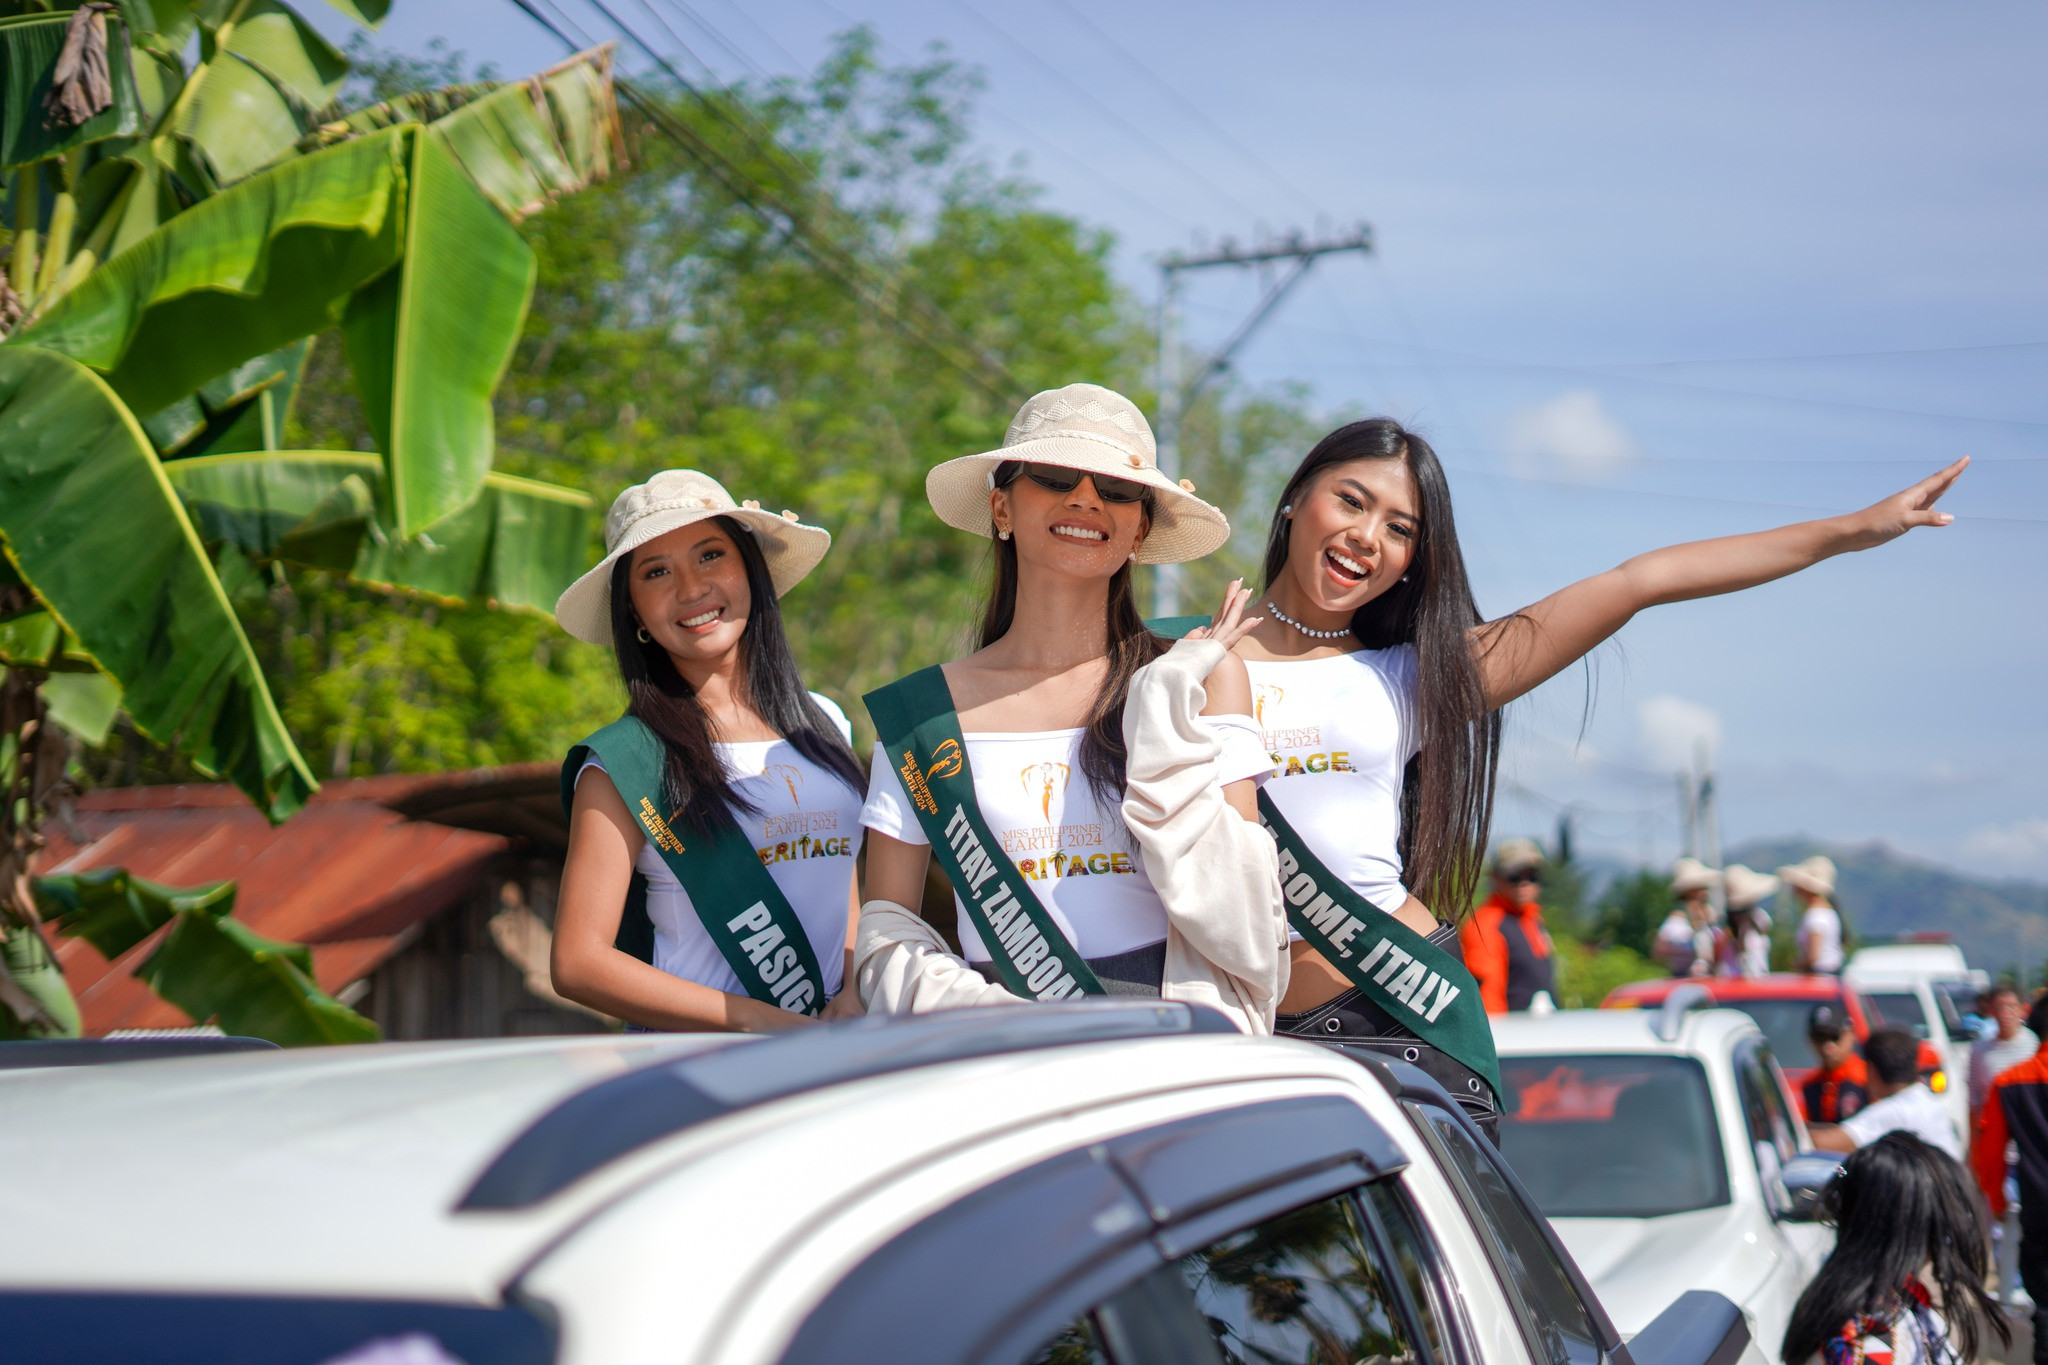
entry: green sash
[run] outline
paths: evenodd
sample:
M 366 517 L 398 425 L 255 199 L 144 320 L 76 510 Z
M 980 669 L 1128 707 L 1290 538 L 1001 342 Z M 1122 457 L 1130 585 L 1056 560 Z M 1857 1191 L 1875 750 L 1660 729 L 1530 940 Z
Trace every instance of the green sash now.
M 664 758 L 662 742 L 638 719 L 628 715 L 573 746 L 562 769 L 562 796 L 565 812 L 572 808 L 575 781 L 589 755 L 595 755 L 653 846 L 686 891 L 703 926 L 751 998 L 797 1013 L 816 1015 L 825 1003 L 822 975 L 805 928 L 745 834 L 730 819 L 711 835 L 692 834 L 690 851 L 659 810 Z M 638 924 L 623 922 L 618 944 L 628 952 Z
M 959 895 L 1005 989 L 1020 997 L 1050 1002 L 1079 994 L 1106 994 L 1103 987 L 1004 852 L 980 812 L 956 710 L 941 667 L 932 666 L 871 693 L 864 700 L 938 863 Z
M 1425 1041 L 1479 1074 L 1500 1092 L 1497 1054 L 1477 982 L 1459 960 L 1367 900 L 1326 867 L 1284 818 L 1267 793 L 1260 791 L 1257 808 L 1278 845 L 1281 879 L 1289 922 L 1309 944 L 1371 1000 Z

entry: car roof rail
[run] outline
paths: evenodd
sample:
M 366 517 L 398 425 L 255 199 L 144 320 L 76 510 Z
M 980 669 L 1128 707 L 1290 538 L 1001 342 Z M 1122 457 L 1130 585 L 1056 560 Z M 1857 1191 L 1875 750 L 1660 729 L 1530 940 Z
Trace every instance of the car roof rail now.
M 235 1036 L 187 1036 L 109 1039 L 43 1039 L 0 1041 L 0 1070 L 32 1069 L 89 1066 L 277 1049 L 278 1044 L 263 1038 Z
M 1041 1004 L 953 1010 L 913 1016 L 875 1016 L 716 1048 L 616 1076 L 573 1094 L 533 1122 L 493 1159 L 456 1206 L 458 1211 L 515 1210 L 531 1207 L 622 1156 L 694 1126 L 750 1107 L 853 1081 L 936 1065 L 1072 1045 L 1199 1034 L 1234 1034 L 1238 1031 L 1220 1012 L 1204 1007 L 1154 1001 L 1106 1000 L 1067 1004 Z
M 1653 1026 L 1656 1037 L 1667 1043 L 1676 1041 L 1683 1026 L 1684 1016 L 1693 1010 L 1711 1007 L 1714 1003 L 1712 995 L 1706 986 L 1697 982 L 1686 982 L 1672 989 L 1664 999 Z

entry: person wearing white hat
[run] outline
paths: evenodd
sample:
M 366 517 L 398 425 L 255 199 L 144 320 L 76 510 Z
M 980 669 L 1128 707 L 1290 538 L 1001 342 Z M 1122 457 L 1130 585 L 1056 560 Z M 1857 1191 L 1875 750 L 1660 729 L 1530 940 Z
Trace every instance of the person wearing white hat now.
M 1361 899 L 1422 936 L 1442 936 L 1434 909 L 1455 921 L 1472 902 L 1488 836 L 1499 750 L 1501 708 L 1584 656 L 1645 607 L 1743 590 L 1798 571 L 1833 555 L 1877 546 L 1915 527 L 1947 525 L 1953 518 L 1933 508 L 1968 463 L 1964 460 L 1861 512 L 1757 533 L 1654 550 L 1494 621 L 1480 617 L 1466 574 L 1445 473 L 1428 441 L 1387 418 L 1349 423 L 1318 442 L 1283 486 L 1268 535 L 1260 622 L 1237 647 L 1249 666 L 1260 720 L 1282 774 L 1261 791 L 1308 848 Z M 1325 1009 L 1363 998 L 1389 1020 L 1401 1017 L 1362 982 L 1355 961 L 1332 960 L 1297 914 L 1290 988 L 1282 1020 L 1326 1026 Z M 1382 1027 L 1373 1011 L 1351 1010 L 1338 1024 L 1345 1029 Z
M 818 564 L 831 544 L 828 531 L 732 498 L 719 482 L 697 471 L 666 470 L 620 494 L 606 520 L 604 558 L 560 596 L 555 617 L 573 637 L 612 648 L 628 700 L 626 716 L 573 746 L 561 773 L 571 832 L 552 946 L 553 984 L 566 997 L 646 1029 L 768 1031 L 808 1024 L 840 992 L 848 965 L 863 775 L 850 746 L 850 726 L 836 704 L 802 685 L 784 633 L 778 600 Z
M 1781 881 L 1777 877 L 1755 871 L 1741 864 L 1733 864 L 1722 871 L 1729 930 L 1736 974 L 1746 977 L 1759 977 L 1769 972 L 1771 918 L 1761 903 L 1777 891 Z
M 1215 1005 L 1250 1032 L 1268 1031 L 1286 962 L 1275 850 L 1252 811 L 1253 779 L 1271 766 L 1251 724 L 1245 671 L 1227 648 L 1245 631 L 1245 591 L 1233 584 L 1212 624 L 1169 648 L 1137 615 L 1133 565 L 1193 560 L 1218 548 L 1230 533 L 1224 514 L 1157 470 L 1152 430 L 1133 402 L 1095 384 L 1039 392 L 1020 408 L 999 449 L 941 463 L 926 478 L 929 501 L 945 523 L 991 541 L 995 576 L 974 653 L 911 675 L 866 697 L 879 737 L 863 813 L 870 844 L 855 966 L 871 1012 L 1107 994 L 1162 995 Z M 934 856 L 954 888 L 960 953 L 957 958 L 913 914 Z
M 1823 855 L 1814 855 L 1797 864 L 1779 868 L 1778 877 L 1791 888 L 1802 908 L 1796 934 L 1800 971 L 1819 974 L 1839 974 L 1844 964 L 1844 935 L 1840 914 L 1832 904 L 1837 871 L 1832 860 Z
M 1720 956 L 1720 937 L 1710 893 L 1721 885 L 1721 875 L 1696 858 L 1683 856 L 1674 863 L 1669 889 L 1678 902 L 1660 927 L 1655 940 L 1654 956 L 1676 976 L 1711 975 Z

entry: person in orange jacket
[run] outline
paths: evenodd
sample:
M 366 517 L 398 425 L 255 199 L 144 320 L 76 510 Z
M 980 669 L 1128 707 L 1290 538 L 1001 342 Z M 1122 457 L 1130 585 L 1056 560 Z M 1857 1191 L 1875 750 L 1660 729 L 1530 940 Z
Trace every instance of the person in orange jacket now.
M 1529 839 L 1505 839 L 1495 854 L 1492 895 L 1467 919 L 1460 932 L 1460 945 L 1467 966 L 1479 983 L 1484 1007 L 1490 1014 L 1527 1009 L 1536 993 L 1553 991 L 1553 961 L 1551 940 L 1543 925 L 1540 902 L 1544 858 L 1539 846 Z
M 2018 1266 L 2021 1283 L 2033 1306 L 2036 1365 L 2048 1365 L 2048 1043 L 2034 1057 L 2004 1070 L 1993 1080 L 1979 1114 L 1970 1158 L 1995 1226 L 2003 1223 L 2007 1212 L 2007 1178 L 2013 1175 L 2018 1192 Z M 2039 1035 L 2048 1025 L 2048 995 L 2033 1005 L 2027 1025 Z M 2018 1156 L 2015 1166 L 2008 1169 L 2008 1143 Z M 2001 1256 L 2001 1297 L 2006 1290 Z

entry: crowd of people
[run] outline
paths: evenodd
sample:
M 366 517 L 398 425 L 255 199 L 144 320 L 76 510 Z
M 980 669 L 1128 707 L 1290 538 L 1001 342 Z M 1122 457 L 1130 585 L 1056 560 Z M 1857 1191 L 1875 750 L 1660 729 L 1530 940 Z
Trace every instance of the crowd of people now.
M 1444 471 L 1427 439 L 1386 418 L 1347 423 L 1310 449 L 1278 494 L 1256 592 L 1235 581 L 1210 618 L 1145 621 L 1137 608 L 1136 566 L 1198 560 L 1230 539 L 1226 513 L 1159 469 L 1151 428 L 1136 403 L 1099 385 L 1075 384 L 1032 396 L 996 448 L 940 462 L 925 483 L 937 521 L 987 544 L 993 569 L 972 651 L 913 673 L 864 697 L 878 742 L 864 770 L 843 708 L 804 683 L 778 605 L 829 552 L 829 530 L 733 497 L 709 472 L 665 470 L 619 495 L 606 520 L 604 557 L 560 597 L 556 617 L 571 635 L 612 648 L 628 698 L 626 716 L 573 746 L 561 774 L 571 833 L 551 952 L 559 993 L 641 1029 L 782 1030 L 834 1017 L 1126 994 L 1200 1003 L 1252 1034 L 1280 1033 L 1386 1051 L 1424 1067 L 1484 1126 L 1498 1124 L 1498 1063 L 1486 1014 L 1546 988 L 1549 962 L 1526 859 L 1508 858 L 1484 907 L 1470 915 L 1488 836 L 1504 706 L 1582 657 L 1646 607 L 1747 589 L 1953 518 L 1934 509 L 1967 460 L 1859 512 L 1645 553 L 1501 618 L 1482 618 L 1470 589 Z M 923 914 L 934 868 L 952 893 L 951 917 Z

